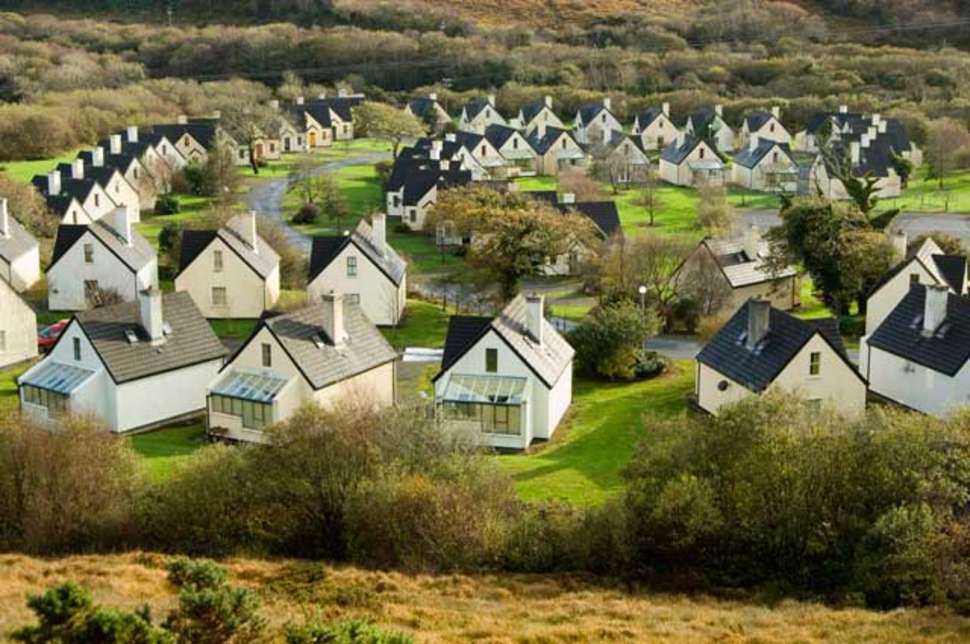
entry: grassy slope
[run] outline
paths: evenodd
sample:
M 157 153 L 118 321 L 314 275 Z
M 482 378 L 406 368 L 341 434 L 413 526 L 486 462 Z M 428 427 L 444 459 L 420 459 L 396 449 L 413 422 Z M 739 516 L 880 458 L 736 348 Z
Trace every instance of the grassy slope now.
M 0 164 L 0 169 L 11 178 L 20 182 L 27 183 L 36 175 L 46 175 L 57 165 L 61 163 L 69 163 L 76 157 L 79 150 L 72 150 L 52 159 L 46 159 L 26 161 L 8 162 Z
M 289 560 L 234 559 L 224 562 L 230 570 L 230 582 L 254 589 L 260 597 L 271 634 L 278 634 L 286 623 L 303 623 L 309 614 L 335 620 L 362 617 L 388 628 L 410 632 L 421 642 L 521 642 L 708 641 L 780 643 L 797 642 L 911 642 L 966 641 L 970 636 L 970 620 L 937 610 L 904 609 L 888 612 L 830 608 L 818 604 L 787 601 L 771 605 L 649 592 L 630 593 L 615 585 L 577 576 L 557 575 L 493 574 L 440 576 L 374 571 Z M 149 602 L 155 619 L 162 619 L 175 605 L 175 589 L 165 581 L 164 556 L 151 553 L 128 553 L 117 555 L 88 555 L 46 560 L 11 554 L 0 557 L 0 632 L 6 633 L 33 620 L 24 597 L 69 578 L 91 589 L 97 603 L 130 610 Z
M 130 438 L 132 446 L 138 454 L 144 457 L 144 465 L 149 476 L 155 480 L 164 480 L 172 475 L 177 464 L 184 461 L 206 444 L 205 433 L 201 423 L 196 423 L 138 435 Z
M 442 348 L 448 324 L 449 312 L 444 310 L 438 305 L 420 300 L 408 299 L 405 316 L 398 327 L 380 329 L 388 341 L 397 349 L 402 350 L 408 347 Z

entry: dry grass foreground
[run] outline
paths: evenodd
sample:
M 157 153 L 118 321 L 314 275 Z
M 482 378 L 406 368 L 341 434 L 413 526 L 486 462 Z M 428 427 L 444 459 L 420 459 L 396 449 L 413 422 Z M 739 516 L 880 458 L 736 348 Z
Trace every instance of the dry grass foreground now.
M 236 559 L 222 562 L 229 568 L 232 582 L 256 589 L 263 599 L 265 615 L 275 629 L 313 617 L 328 619 L 366 617 L 386 627 L 412 632 L 420 642 L 678 641 L 766 642 L 911 642 L 926 641 L 953 642 L 970 640 L 970 621 L 939 610 L 900 610 L 884 613 L 853 609 L 834 609 L 814 604 L 789 601 L 770 607 L 728 601 L 670 595 L 630 594 L 574 576 L 504 575 L 408 575 L 285 560 L 272 561 Z M 165 580 L 162 555 L 131 553 L 113 556 L 80 556 L 46 560 L 17 555 L 0 555 L 0 639 L 32 618 L 24 604 L 26 593 L 36 593 L 59 581 L 73 579 L 91 589 L 97 602 L 114 607 L 134 608 L 149 602 L 157 619 L 174 606 L 174 590 Z

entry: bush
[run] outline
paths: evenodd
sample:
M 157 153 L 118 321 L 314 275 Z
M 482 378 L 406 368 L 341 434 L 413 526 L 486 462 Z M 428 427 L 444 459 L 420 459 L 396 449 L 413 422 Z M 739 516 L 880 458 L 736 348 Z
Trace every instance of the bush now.
M 183 229 L 181 224 L 169 221 L 165 223 L 160 230 L 158 239 L 159 253 L 167 262 L 171 267 L 179 267 L 181 248 L 181 241 Z
M 183 179 L 190 193 L 196 195 L 201 195 L 205 194 L 205 190 L 206 174 L 204 166 L 198 163 L 190 163 L 183 168 L 173 181 L 173 191 Z
M 385 186 L 390 178 L 394 165 L 392 161 L 379 161 L 374 166 L 377 177 L 380 185 Z
M 599 375 L 610 379 L 631 380 L 636 379 L 643 352 L 643 344 L 649 336 L 657 331 L 659 324 L 652 310 L 642 311 L 628 300 L 595 309 L 569 335 L 570 342 L 576 350 L 576 357 L 580 371 L 588 375 Z
M 412 232 L 411 228 L 406 223 L 402 222 L 394 223 L 392 230 L 396 233 L 403 234 L 407 234 Z
M 316 224 L 320 215 L 320 210 L 315 204 L 309 203 L 305 203 L 300 208 L 297 213 L 293 216 L 292 221 L 295 224 Z
M 411 636 L 400 632 L 386 630 L 363 620 L 350 620 L 329 624 L 310 624 L 299 627 L 292 627 L 287 630 L 286 640 L 287 644 L 413 644 L 414 640 Z
M 179 213 L 181 209 L 180 203 L 174 195 L 169 193 L 170 194 L 164 194 L 157 197 L 154 211 L 156 215 L 171 215 Z
M 666 371 L 668 364 L 665 358 L 656 352 L 642 350 L 638 352 L 636 364 L 634 370 L 634 377 L 637 379 L 648 379 L 656 377 L 660 375 Z

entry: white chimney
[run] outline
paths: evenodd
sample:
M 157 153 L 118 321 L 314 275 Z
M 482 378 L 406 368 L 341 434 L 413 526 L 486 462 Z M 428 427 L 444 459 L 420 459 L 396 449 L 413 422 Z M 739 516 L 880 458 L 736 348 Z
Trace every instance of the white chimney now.
M 720 104 L 716 104 L 714 107 L 715 114 L 719 117 L 723 117 L 723 106 Z
M 878 132 L 884 135 L 887 131 L 887 122 L 885 121 L 880 121 L 880 122 L 877 127 Z
M 746 342 L 746 347 L 750 350 L 754 350 L 759 345 L 769 332 L 770 328 L 770 317 L 771 305 L 768 300 L 752 299 L 748 301 L 748 324 Z
M 445 136 L 445 141 L 450 142 L 457 142 L 457 134 L 452 132 L 453 133 L 446 133 Z
M 134 218 L 129 205 L 123 205 L 112 212 L 111 225 L 114 230 L 123 240 L 126 246 L 133 247 L 132 223 Z
M 861 156 L 860 142 L 856 141 L 850 141 L 850 160 L 853 166 L 859 165 Z
M 10 237 L 8 203 L 7 198 L 0 198 L 0 237 L 6 238 Z
M 351 93 L 349 89 L 345 88 L 338 88 L 338 97 L 347 97 L 351 95 Z
M 781 115 L 780 107 L 776 105 L 771 108 L 771 113 L 774 118 L 780 121 Z
M 928 285 L 926 288 L 922 334 L 925 338 L 933 336 L 945 320 L 947 312 L 947 305 L 949 292 L 947 287 L 938 285 Z
M 436 92 L 432 92 L 428 94 L 428 98 L 432 101 L 437 101 L 438 97 L 438 96 Z
M 575 193 L 569 192 L 565 192 L 560 195 L 560 204 L 575 204 L 576 199 L 575 197 Z
M 56 196 L 60 194 L 61 188 L 61 176 L 60 171 L 55 169 L 48 174 L 48 194 L 52 196 Z
M 544 306 L 544 297 L 536 294 L 526 295 L 526 329 L 529 335 L 539 345 L 543 345 L 543 336 L 544 318 L 543 314 Z
M 431 142 L 430 155 L 431 160 L 440 160 L 443 147 L 442 141 L 435 140 Z
M 907 253 L 908 239 L 906 232 L 902 230 L 897 230 L 892 234 L 891 242 L 893 246 L 895 258 L 897 262 L 903 261 L 906 257 Z
M 670 103 L 668 102 L 663 102 L 661 107 L 662 111 L 662 112 L 665 116 L 669 117 L 670 113 Z
M 602 102 L 603 106 L 606 110 L 611 110 L 611 98 L 609 97 L 604 97 Z
M 112 134 L 109 138 L 109 147 L 111 155 L 116 155 L 121 154 L 122 148 L 122 136 L 119 134 Z
M 126 128 L 127 140 L 130 143 L 134 143 L 138 142 L 138 126 L 130 126 Z
M 280 101 L 276 99 L 272 99 L 274 100 L 270 100 L 269 104 L 270 108 L 274 110 L 274 111 L 278 111 L 280 107 Z
M 332 343 L 336 346 L 343 344 L 347 339 L 347 335 L 345 329 L 343 316 L 344 312 L 343 295 L 335 291 L 330 291 L 321 295 L 321 304 L 323 312 L 323 330 Z
M 872 124 L 874 127 L 878 127 L 881 122 L 882 122 L 881 115 L 877 113 L 875 113 L 871 115 L 871 120 Z
M 874 141 L 877 137 L 878 131 L 878 126 L 871 126 L 867 129 L 867 133 L 870 141 Z
M 742 240 L 742 244 L 744 252 L 750 261 L 757 261 L 760 255 L 761 247 L 761 238 L 760 229 L 755 225 L 751 225 L 744 230 Z
M 752 152 L 758 148 L 760 142 L 759 138 L 757 134 L 751 134 L 749 138 L 749 148 Z
M 837 111 L 841 114 L 847 114 L 848 112 L 848 106 L 846 105 L 840 105 Z
M 487 97 L 487 101 L 490 106 L 495 107 L 496 99 L 495 95 L 490 93 Z
M 317 95 L 318 100 L 325 100 L 327 97 L 326 92 L 322 92 Z
M 537 132 L 537 136 L 540 140 L 545 138 L 547 132 L 545 120 L 540 120 L 537 124 L 536 130 Z
M 92 165 L 95 167 L 104 167 L 104 148 L 101 146 L 96 146 L 92 151 Z
M 187 115 L 182 114 L 184 115 L 178 115 L 176 120 L 177 124 L 181 125 L 185 125 L 188 124 L 188 119 Z
M 156 287 L 149 288 L 139 292 L 139 309 L 140 323 L 153 345 L 158 344 L 164 341 L 162 306 L 162 292 Z
M 304 105 L 306 99 L 302 96 L 298 96 L 296 99 L 296 104 L 299 105 Z
M 544 106 L 550 109 L 552 109 L 553 104 L 553 100 L 551 96 L 547 95 L 545 96 L 544 97 Z
M 375 246 L 382 256 L 387 256 L 386 227 L 386 215 L 382 212 L 374 212 L 371 217 L 371 225 L 373 233 L 372 239 Z
M 860 144 L 861 148 L 865 149 L 869 147 L 870 143 L 870 135 L 868 132 L 861 135 L 860 140 Z
M 212 114 L 212 118 L 213 118 L 217 120 L 221 119 L 221 114 L 222 114 L 221 110 L 213 110 Z
M 80 180 L 84 178 L 84 160 L 79 158 L 75 159 L 71 162 L 71 176 L 73 179 Z

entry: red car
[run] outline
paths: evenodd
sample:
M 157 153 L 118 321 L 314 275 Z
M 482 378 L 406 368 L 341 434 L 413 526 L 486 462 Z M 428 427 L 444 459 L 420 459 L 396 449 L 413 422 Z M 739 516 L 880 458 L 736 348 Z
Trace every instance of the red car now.
M 37 343 L 38 341 L 38 348 L 41 353 L 47 353 L 54 345 L 61 334 L 70 322 L 68 319 L 62 319 L 53 324 L 42 327 L 38 332 Z

